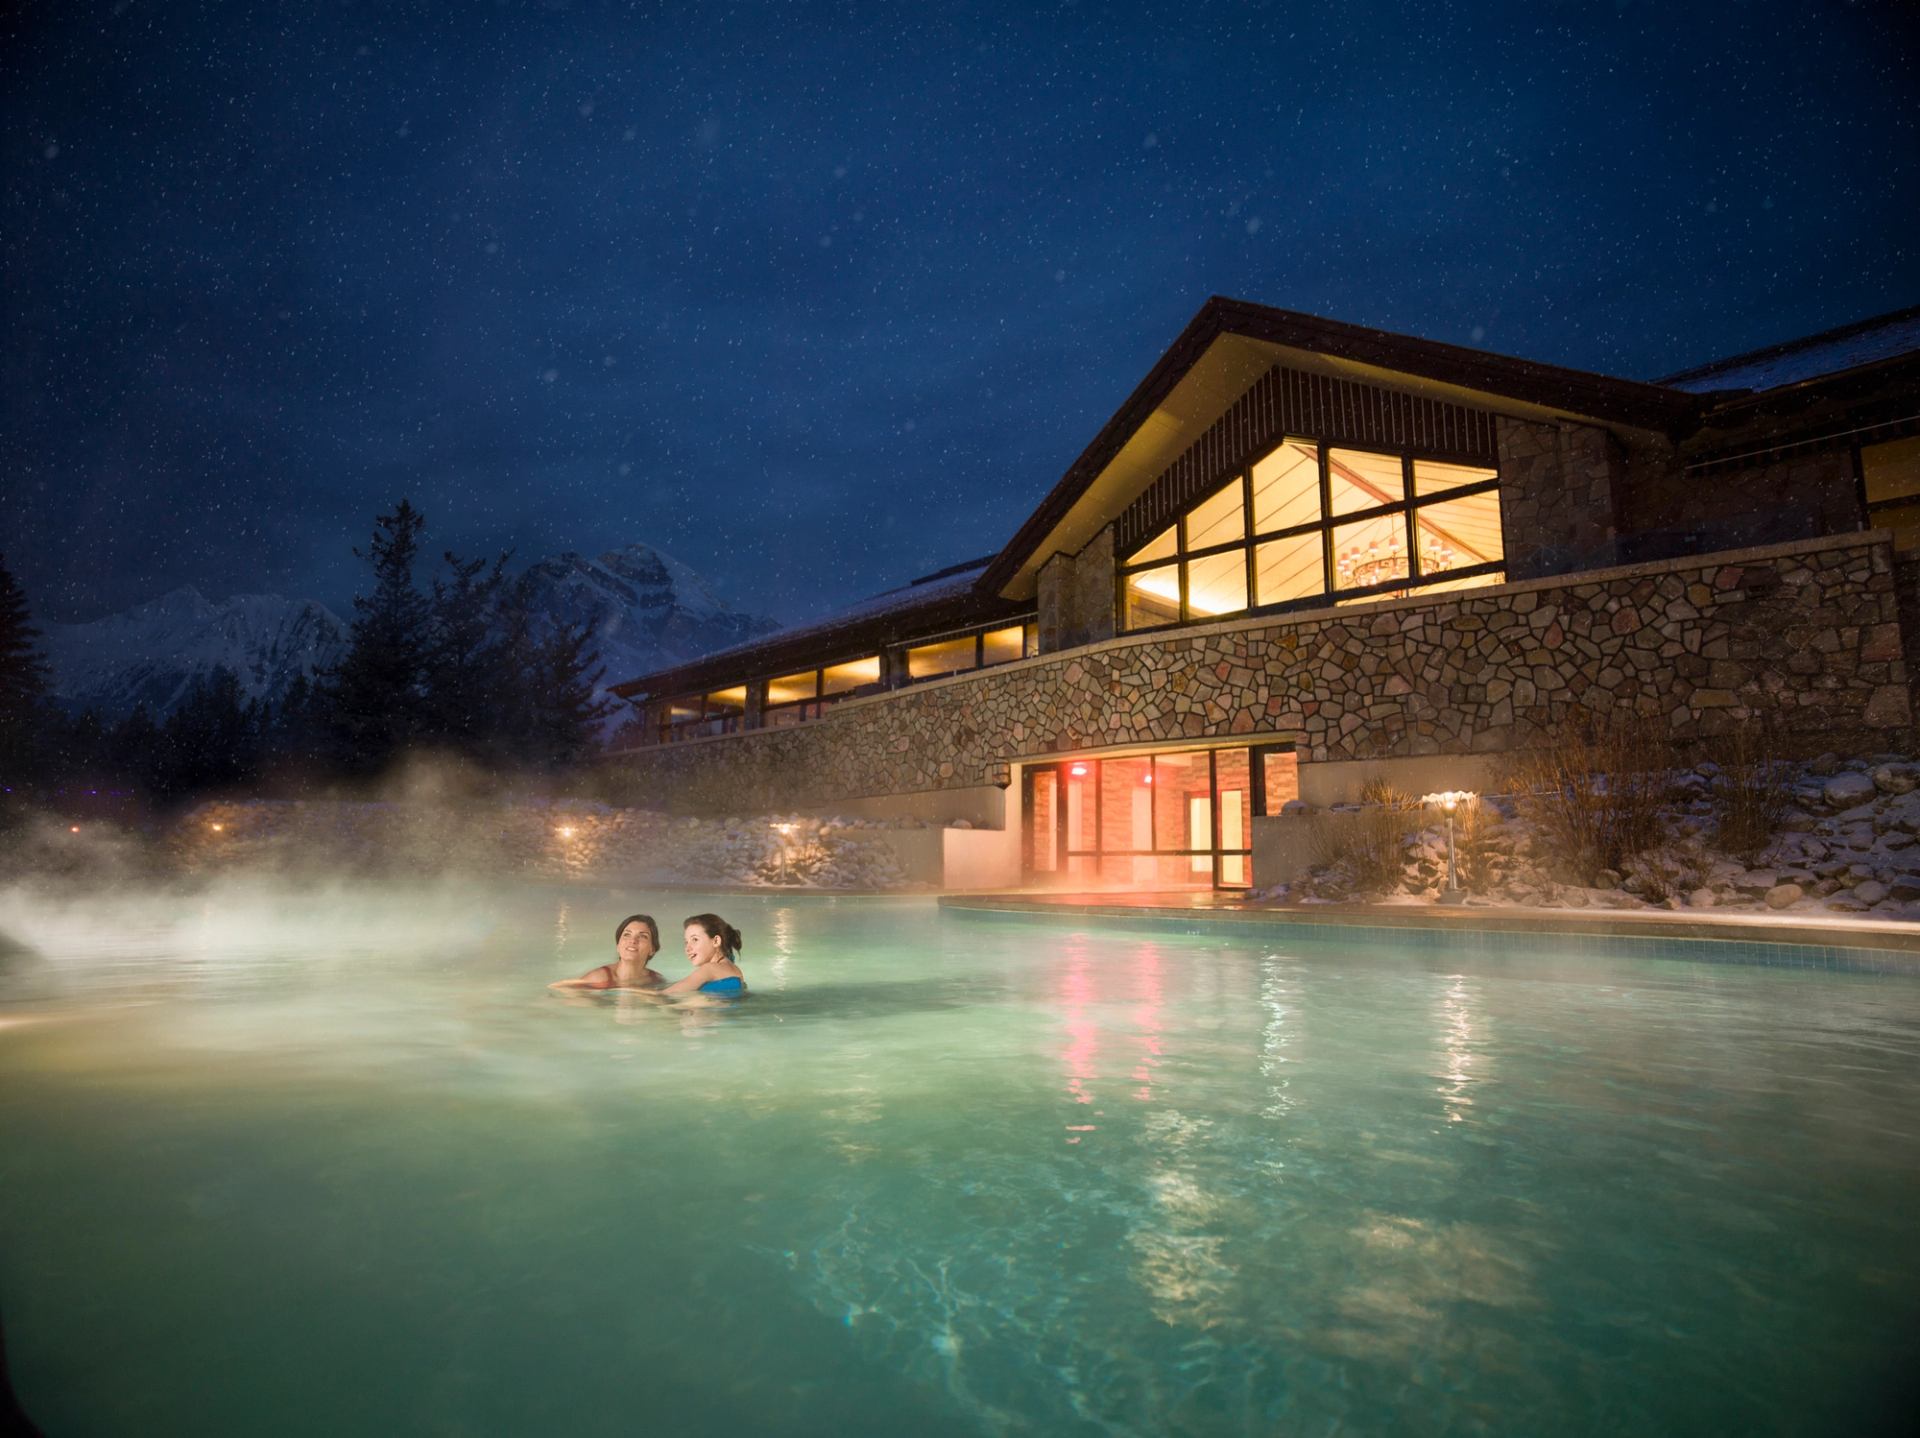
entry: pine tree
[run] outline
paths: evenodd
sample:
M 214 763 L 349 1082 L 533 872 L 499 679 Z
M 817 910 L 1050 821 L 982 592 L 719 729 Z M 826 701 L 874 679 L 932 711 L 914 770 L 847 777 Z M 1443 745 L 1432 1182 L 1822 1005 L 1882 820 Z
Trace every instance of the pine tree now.
M 598 745 L 598 727 L 613 706 L 595 695 L 602 671 L 590 667 L 586 652 L 590 636 L 586 628 L 545 622 L 534 609 L 532 580 L 525 576 L 504 594 L 497 623 L 501 669 L 491 748 L 504 760 L 542 768 L 561 768 L 583 761 Z
M 431 641 L 428 604 L 413 580 L 425 518 L 404 497 L 393 512 L 377 516 L 369 550 L 355 554 L 371 563 L 374 582 L 371 594 L 356 597 L 348 652 L 327 677 L 327 708 L 339 762 L 350 772 L 374 772 L 427 730 L 427 668 Z
M 433 581 L 427 673 L 426 722 L 432 737 L 476 756 L 483 753 L 496 722 L 495 708 L 500 700 L 506 660 L 505 648 L 495 631 L 509 555 L 503 553 L 489 566 L 485 559 L 462 560 L 450 552 L 444 555 L 449 577 Z
M 587 651 L 590 635 L 587 628 L 555 624 L 543 635 L 535 651 L 533 711 L 534 762 L 546 768 L 568 768 L 586 761 L 598 747 L 600 726 L 616 706 L 597 692 L 605 671 L 591 666 Z
M 0 773 L 20 777 L 33 763 L 37 740 L 44 721 L 43 705 L 50 685 L 50 669 L 38 646 L 39 632 L 32 626 L 27 599 L 0 557 Z
M 107 753 L 114 772 L 124 776 L 134 787 L 151 792 L 156 789 L 164 766 L 163 734 L 143 702 L 117 724 L 107 740 Z
M 259 705 L 243 699 L 236 674 L 222 666 L 209 677 L 195 679 L 186 696 L 162 725 L 164 763 L 159 789 L 164 797 L 177 800 L 208 789 L 234 786 L 251 780 L 257 773 L 261 725 Z

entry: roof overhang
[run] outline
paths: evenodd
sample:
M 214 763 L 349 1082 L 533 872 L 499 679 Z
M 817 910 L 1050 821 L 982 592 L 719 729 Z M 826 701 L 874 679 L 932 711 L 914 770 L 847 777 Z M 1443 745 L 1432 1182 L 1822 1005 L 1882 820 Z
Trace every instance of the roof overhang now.
M 1215 297 L 1207 303 L 983 574 L 982 587 L 1014 600 L 1033 596 L 1040 568 L 1054 553 L 1077 553 L 1269 369 L 1276 364 L 1524 418 L 1578 421 L 1673 437 L 1690 427 L 1702 404 L 1696 395 Z

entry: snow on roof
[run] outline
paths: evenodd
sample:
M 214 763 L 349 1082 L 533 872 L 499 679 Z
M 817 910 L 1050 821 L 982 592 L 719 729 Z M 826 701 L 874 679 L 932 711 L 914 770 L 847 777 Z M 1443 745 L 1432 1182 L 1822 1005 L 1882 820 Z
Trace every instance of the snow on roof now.
M 867 621 L 960 595 L 970 590 L 993 556 L 985 556 L 858 602 L 822 618 L 760 636 L 753 640 L 703 656 L 699 662 L 704 663 L 835 630 L 855 622 Z
M 1920 305 L 1813 336 L 1727 358 L 1671 375 L 1657 383 L 1695 393 L 1731 390 L 1764 391 L 1823 377 L 1920 351 Z

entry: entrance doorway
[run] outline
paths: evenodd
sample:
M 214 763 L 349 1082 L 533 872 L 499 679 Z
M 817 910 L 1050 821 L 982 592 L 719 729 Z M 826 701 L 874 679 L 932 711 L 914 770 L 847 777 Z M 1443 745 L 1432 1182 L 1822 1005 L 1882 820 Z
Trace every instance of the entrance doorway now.
M 1297 796 L 1296 759 L 1290 744 L 1192 750 L 1068 760 L 1023 768 L 1023 863 L 1028 882 L 1130 889 L 1243 889 L 1251 884 L 1251 819 Z

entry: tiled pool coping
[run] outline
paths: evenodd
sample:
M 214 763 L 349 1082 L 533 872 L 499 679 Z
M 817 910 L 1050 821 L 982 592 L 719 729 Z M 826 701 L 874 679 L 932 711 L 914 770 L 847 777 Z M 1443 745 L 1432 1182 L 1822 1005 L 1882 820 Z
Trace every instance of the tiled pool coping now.
M 1028 893 L 944 895 L 937 901 L 944 910 L 981 917 L 1071 917 L 1103 923 L 1204 935 L 1247 926 L 1306 939 L 1366 938 L 1436 949 L 1519 950 L 1551 937 L 1554 950 L 1603 956 L 1680 958 L 1698 961 L 1920 976 L 1920 926 L 1878 922 L 1838 923 L 1748 914 L 1687 917 L 1639 912 L 1385 905 L 1351 905 L 1284 908 L 1210 894 L 1126 895 Z

